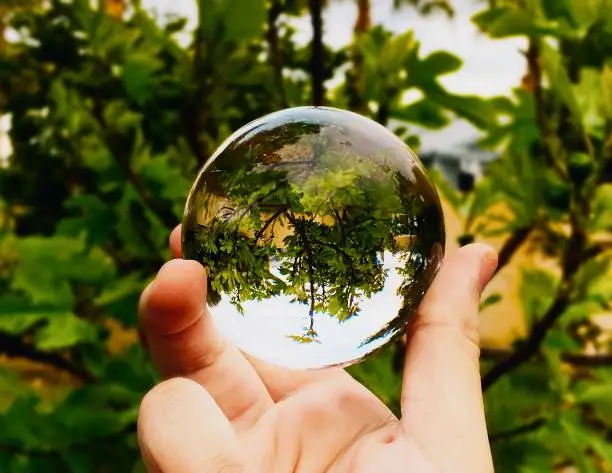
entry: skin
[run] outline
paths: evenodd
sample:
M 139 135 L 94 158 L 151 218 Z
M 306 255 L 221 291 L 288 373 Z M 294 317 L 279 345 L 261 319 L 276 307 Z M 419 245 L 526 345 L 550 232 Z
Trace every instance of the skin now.
M 180 226 L 169 239 L 174 258 L 164 265 L 153 282 L 143 291 L 140 308 L 141 324 L 145 344 L 165 380 L 151 390 L 142 401 L 139 415 L 138 430 L 141 451 L 149 473 L 489 473 L 494 472 L 485 421 L 479 369 L 478 309 L 481 293 L 497 267 L 497 256 L 490 247 L 479 243 L 466 246 L 448 256 L 407 331 L 408 340 L 403 378 L 401 418 L 395 417 L 379 399 L 342 369 L 297 372 L 272 366 L 250 358 L 216 332 L 205 305 L 206 272 L 197 262 L 180 259 Z

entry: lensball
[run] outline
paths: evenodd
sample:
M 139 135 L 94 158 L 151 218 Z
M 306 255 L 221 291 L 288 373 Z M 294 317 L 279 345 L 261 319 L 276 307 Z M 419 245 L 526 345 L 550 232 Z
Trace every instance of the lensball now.
M 324 107 L 298 107 L 275 112 L 245 125 L 227 139 L 203 166 L 188 196 L 183 223 L 183 258 L 199 261 L 208 271 L 208 311 L 220 333 L 249 355 L 278 366 L 296 369 L 347 366 L 360 361 L 402 334 L 437 272 L 444 255 L 445 227 L 439 196 L 422 163 L 409 147 L 387 128 L 367 118 L 348 111 Z

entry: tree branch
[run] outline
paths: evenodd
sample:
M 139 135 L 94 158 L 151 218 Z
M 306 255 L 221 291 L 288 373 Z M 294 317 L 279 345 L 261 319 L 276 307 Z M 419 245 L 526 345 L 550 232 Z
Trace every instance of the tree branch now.
M 263 235 L 267 229 L 272 223 L 276 221 L 276 219 L 282 215 L 285 211 L 286 210 L 284 206 L 282 206 L 269 218 L 268 218 L 262 227 L 255 235 L 255 241 L 257 242 Z
M 499 273 L 511 260 L 516 253 L 525 242 L 533 230 L 533 226 L 516 229 L 506 240 L 498 253 L 498 266 L 495 272 L 495 274 Z
M 540 48 L 536 39 L 531 39 L 528 48 L 526 55 L 528 70 L 528 74 L 530 78 L 534 96 L 536 118 L 540 131 L 546 158 L 549 163 L 557 172 L 563 178 L 567 177 L 566 172 L 561 166 L 557 160 L 557 154 L 552 143 L 556 138 L 553 134 L 548 123 L 546 112 L 546 107 L 542 84 L 542 71 L 540 61 Z
M 546 423 L 546 418 L 538 418 L 534 420 L 525 424 L 512 429 L 495 433 L 489 435 L 489 441 L 492 442 L 512 438 L 518 436 L 527 434 L 535 431 L 543 427 Z
M 70 360 L 56 353 L 43 352 L 30 345 L 23 342 L 20 337 L 15 336 L 0 332 L 0 353 L 12 358 L 24 358 L 36 362 L 48 365 L 58 370 L 66 372 L 86 383 L 90 383 L 95 381 L 95 377 L 86 370 L 78 366 Z
M 313 266 L 314 258 L 311 248 L 302 224 L 303 219 L 297 219 L 286 210 L 284 213 L 293 226 L 296 231 L 301 237 L 306 255 L 306 260 L 309 280 L 310 306 L 309 312 L 310 322 L 309 331 L 314 332 L 314 318 L 316 302 L 315 297 L 315 291 L 314 270 Z
M 482 377 L 482 389 L 485 390 L 489 388 L 504 375 L 512 371 L 532 358 L 539 350 L 549 331 L 563 314 L 570 303 L 570 295 L 572 291 L 573 281 L 576 272 L 584 262 L 584 251 L 586 243 L 585 235 L 581 229 L 577 220 L 573 214 L 572 219 L 572 233 L 563 257 L 562 265 L 563 269 L 561 282 L 554 300 L 542 318 L 535 323 L 529 335 L 523 344 L 515 351 L 492 368 Z
M 574 367 L 585 367 L 592 368 L 612 366 L 612 354 L 592 354 L 572 353 L 568 352 L 560 354 L 562 361 Z M 500 348 L 481 348 L 481 359 L 500 361 L 508 357 L 514 352 L 512 350 Z
M 324 104 L 325 100 L 324 80 L 325 78 L 325 53 L 323 39 L 323 14 L 322 0 L 309 0 L 308 3 L 313 33 L 311 60 L 311 71 L 312 101 L 313 105 L 320 106 Z
M 532 358 L 538 351 L 548 332 L 564 312 L 569 303 L 569 291 L 566 285 L 562 285 L 553 303 L 543 317 L 534 326 L 529 336 L 523 345 L 488 371 L 482 378 L 482 388 L 484 392 L 489 388 L 504 375 L 512 371 Z

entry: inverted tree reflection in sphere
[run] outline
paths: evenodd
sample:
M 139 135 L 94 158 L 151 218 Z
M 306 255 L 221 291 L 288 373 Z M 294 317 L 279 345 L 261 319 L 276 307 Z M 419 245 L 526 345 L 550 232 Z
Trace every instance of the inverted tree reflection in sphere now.
M 402 333 L 437 271 L 443 257 L 445 234 L 444 223 L 438 195 L 419 160 L 399 138 L 382 126 L 355 113 L 329 108 L 299 107 L 276 112 L 248 124 L 231 136 L 202 168 L 188 198 L 183 225 L 183 257 L 201 262 L 208 271 L 208 306 L 219 332 L 251 355 L 277 365 L 301 369 L 354 364 Z

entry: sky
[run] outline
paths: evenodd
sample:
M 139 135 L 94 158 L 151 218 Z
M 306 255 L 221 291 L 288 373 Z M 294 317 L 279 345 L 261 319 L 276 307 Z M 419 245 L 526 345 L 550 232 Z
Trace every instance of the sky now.
M 401 307 L 402 299 L 397 293 L 402 283 L 402 278 L 395 269 L 403 263 L 389 253 L 385 253 L 383 266 L 387 273 L 383 290 L 359 302 L 360 314 L 340 323 L 336 318 L 317 312 L 314 317 L 314 327 L 318 335 L 318 343 L 300 344 L 288 337 L 293 335 L 302 336 L 309 325 L 309 305 L 293 303 L 290 296 L 279 296 L 261 301 L 249 301 L 244 304 L 244 316 L 238 313 L 226 297 L 216 306 L 210 308 L 210 314 L 220 332 L 253 356 L 294 369 L 315 368 L 338 365 L 357 361 L 385 344 L 395 332 L 370 342 L 365 343 L 396 317 Z M 271 270 L 276 276 L 285 279 L 275 269 Z

